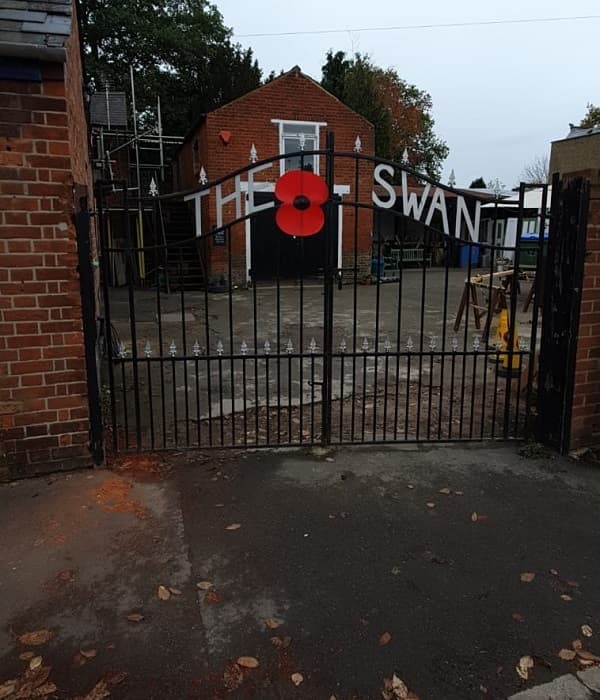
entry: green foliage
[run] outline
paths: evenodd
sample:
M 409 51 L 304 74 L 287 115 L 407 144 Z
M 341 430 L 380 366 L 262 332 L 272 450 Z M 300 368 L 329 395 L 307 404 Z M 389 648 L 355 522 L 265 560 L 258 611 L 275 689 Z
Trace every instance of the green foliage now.
M 591 128 L 596 126 L 600 126 L 600 107 L 596 106 L 592 103 L 588 103 L 587 107 L 587 111 L 584 117 L 581 122 L 580 126 L 583 127 Z
M 103 89 L 107 82 L 112 89 L 129 91 L 129 66 L 133 67 L 138 111 L 150 118 L 156 107 L 156 98 L 160 95 L 163 118 L 163 132 L 182 135 L 202 113 L 217 107 L 259 86 L 261 73 L 252 51 L 232 42 L 231 30 L 223 24 L 223 19 L 216 7 L 206 0 L 164 0 L 158 3 L 147 0 L 80 0 L 86 69 L 98 89 Z
M 448 146 L 434 134 L 434 121 L 431 114 L 432 100 L 427 93 L 401 79 L 396 71 L 375 66 L 367 56 L 358 53 L 349 59 L 343 51 L 328 51 L 322 70 L 322 86 L 372 123 L 375 128 L 375 152 L 379 157 L 400 160 L 405 149 L 408 150 L 411 166 L 439 180 L 442 164 L 448 154 Z
M 482 176 L 477 178 L 478 179 L 473 180 L 469 186 L 469 188 L 484 189 L 487 187 L 486 183 Z

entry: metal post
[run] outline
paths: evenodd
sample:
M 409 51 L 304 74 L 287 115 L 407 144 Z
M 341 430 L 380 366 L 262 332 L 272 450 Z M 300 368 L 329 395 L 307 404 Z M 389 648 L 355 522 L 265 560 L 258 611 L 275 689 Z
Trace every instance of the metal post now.
M 130 64 L 130 76 L 132 99 L 133 120 L 134 142 L 136 161 L 136 176 L 138 212 L 137 217 L 137 240 L 138 254 L 137 252 L 139 272 L 141 279 L 144 280 L 146 276 L 145 271 L 143 222 L 142 201 L 142 188 L 140 166 L 139 144 L 137 124 L 137 116 L 134 81 L 133 68 Z
M 324 277 L 324 324 L 323 357 L 322 410 L 322 428 L 321 443 L 323 447 L 327 447 L 331 442 L 331 394 L 332 372 L 333 336 L 333 302 L 334 274 L 332 265 L 333 251 L 337 229 L 337 223 L 335 219 L 334 182 L 334 150 L 335 140 L 333 131 L 328 131 L 326 141 L 326 180 L 329 190 L 329 197 L 325 207 L 326 218 L 325 225 L 326 247 Z

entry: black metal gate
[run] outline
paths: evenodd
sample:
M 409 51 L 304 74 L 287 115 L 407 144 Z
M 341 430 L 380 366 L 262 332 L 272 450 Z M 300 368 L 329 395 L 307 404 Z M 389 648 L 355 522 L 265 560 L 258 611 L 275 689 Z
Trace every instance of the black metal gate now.
M 294 219 L 309 207 L 315 217 L 324 215 L 322 265 L 306 267 L 310 239 L 299 235 L 293 242 L 270 221 L 272 270 L 252 260 L 252 234 L 270 212 L 280 220 L 281 199 L 271 210 L 255 208 L 268 201 L 253 194 L 274 187 L 267 170 L 291 155 L 260 161 L 184 194 L 131 196 L 123 182 L 103 182 L 96 189 L 102 260 L 105 422 L 111 451 L 209 447 L 254 447 L 399 442 L 466 441 L 520 437 L 532 426 L 539 338 L 539 310 L 542 299 L 541 268 L 549 222 L 548 186 L 522 186 L 512 199 L 443 186 L 401 164 L 378 160 L 359 151 L 337 153 L 330 133 L 325 150 L 298 152 L 302 172 L 306 156 L 320 155 L 328 201 L 312 200 L 308 189 L 286 204 Z M 212 225 L 215 192 L 223 219 Z

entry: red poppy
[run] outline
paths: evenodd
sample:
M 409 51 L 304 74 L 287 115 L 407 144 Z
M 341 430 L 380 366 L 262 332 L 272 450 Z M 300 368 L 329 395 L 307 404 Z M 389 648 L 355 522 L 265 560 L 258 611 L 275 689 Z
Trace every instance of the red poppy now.
M 325 218 L 322 206 L 328 199 L 329 195 L 328 186 L 322 178 L 309 171 L 301 170 L 291 170 L 278 179 L 275 189 L 275 196 L 281 203 L 276 212 L 276 224 L 284 233 L 294 236 L 309 236 L 318 233 L 323 227 Z

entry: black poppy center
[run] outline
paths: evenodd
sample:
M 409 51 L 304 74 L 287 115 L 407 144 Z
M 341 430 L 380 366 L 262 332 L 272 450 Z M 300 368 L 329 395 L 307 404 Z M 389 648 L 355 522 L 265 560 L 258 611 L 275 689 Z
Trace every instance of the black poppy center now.
M 293 204 L 294 207 L 300 210 L 307 210 L 310 206 L 310 200 L 304 195 L 299 195 L 295 197 Z

